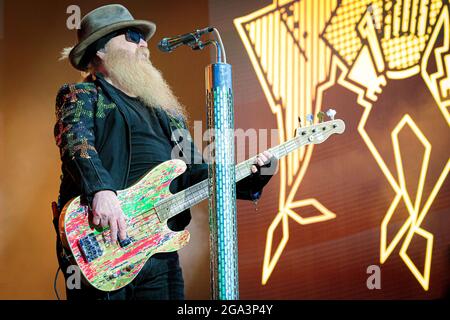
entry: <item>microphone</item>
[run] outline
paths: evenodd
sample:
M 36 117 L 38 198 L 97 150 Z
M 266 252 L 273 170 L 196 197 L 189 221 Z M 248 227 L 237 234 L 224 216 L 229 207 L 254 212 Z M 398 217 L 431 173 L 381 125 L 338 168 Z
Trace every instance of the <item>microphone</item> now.
M 158 47 L 161 51 L 166 52 L 170 52 L 176 48 L 182 45 L 188 45 L 190 46 L 196 43 L 202 35 L 213 31 L 214 30 L 211 26 L 203 29 L 197 30 L 193 32 L 184 34 L 169 38 L 164 38 L 158 43 Z

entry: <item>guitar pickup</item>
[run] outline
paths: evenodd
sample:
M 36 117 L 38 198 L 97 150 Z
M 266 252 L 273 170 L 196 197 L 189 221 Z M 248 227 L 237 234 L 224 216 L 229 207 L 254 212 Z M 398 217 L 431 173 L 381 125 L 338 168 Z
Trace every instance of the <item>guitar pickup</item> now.
M 87 262 L 90 262 L 98 258 L 103 255 L 103 251 L 100 246 L 94 234 L 92 233 L 84 237 L 79 240 L 79 245 L 82 253 Z

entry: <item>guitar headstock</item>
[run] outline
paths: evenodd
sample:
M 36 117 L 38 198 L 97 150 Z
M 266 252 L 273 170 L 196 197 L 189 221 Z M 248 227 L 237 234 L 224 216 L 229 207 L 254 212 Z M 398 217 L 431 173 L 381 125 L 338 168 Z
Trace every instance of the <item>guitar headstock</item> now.
M 345 130 L 345 124 L 343 120 L 339 119 L 334 119 L 337 111 L 330 109 L 325 113 L 331 120 L 324 122 L 323 121 L 325 114 L 324 112 L 319 112 L 317 116 L 318 116 L 320 122 L 317 124 L 313 124 L 313 115 L 307 115 L 307 121 L 311 124 L 306 127 L 299 127 L 296 131 L 296 138 L 303 137 L 308 139 L 309 143 L 314 144 L 318 144 L 323 142 L 328 139 L 331 135 L 336 134 L 342 134 Z

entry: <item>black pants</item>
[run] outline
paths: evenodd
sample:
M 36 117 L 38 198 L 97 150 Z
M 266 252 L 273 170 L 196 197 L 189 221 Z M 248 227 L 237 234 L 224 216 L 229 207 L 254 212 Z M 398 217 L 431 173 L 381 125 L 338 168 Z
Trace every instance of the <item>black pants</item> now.
M 184 300 L 184 282 L 177 252 L 171 253 L 160 253 L 156 254 L 149 259 L 135 279 L 129 284 L 123 288 L 107 293 L 99 290 L 81 281 L 81 289 L 70 289 L 66 286 L 67 300 Z M 60 260 L 60 265 L 67 280 L 68 275 L 66 272 L 68 265 Z

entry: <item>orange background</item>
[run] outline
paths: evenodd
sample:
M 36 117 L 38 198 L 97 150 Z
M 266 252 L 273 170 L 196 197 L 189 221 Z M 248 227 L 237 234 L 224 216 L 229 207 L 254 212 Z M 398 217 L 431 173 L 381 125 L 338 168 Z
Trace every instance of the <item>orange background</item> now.
M 50 204 L 57 199 L 59 184 L 60 165 L 59 154 L 53 138 L 55 99 L 59 87 L 68 82 L 80 81 L 80 75 L 67 61 L 58 61 L 60 49 L 73 45 L 76 41 L 76 31 L 66 29 L 67 6 L 77 3 L 80 7 L 82 16 L 94 8 L 112 2 L 108 1 L 15 1 L 6 0 L 5 5 L 4 37 L 0 41 L 1 67 L 0 160 L 1 176 L 0 194 L 0 299 L 56 299 L 53 290 L 53 281 L 57 266 L 55 251 L 55 234 L 51 221 L 52 214 Z M 196 1 L 194 7 L 190 1 L 122 1 L 136 19 L 146 19 L 156 22 L 157 32 L 149 43 L 153 63 L 159 68 L 189 111 L 191 121 L 201 120 L 204 115 L 204 68 L 209 62 L 209 51 L 193 52 L 187 48 L 180 48 L 169 55 L 161 53 L 156 49 L 156 44 L 162 37 L 185 33 L 208 25 L 208 6 L 206 0 Z M 193 208 L 192 213 L 195 218 L 188 228 L 193 231 L 189 248 L 180 251 L 186 284 L 186 298 L 209 298 L 208 223 L 207 202 Z M 58 284 L 59 294 L 64 297 L 63 278 L 60 273 Z

